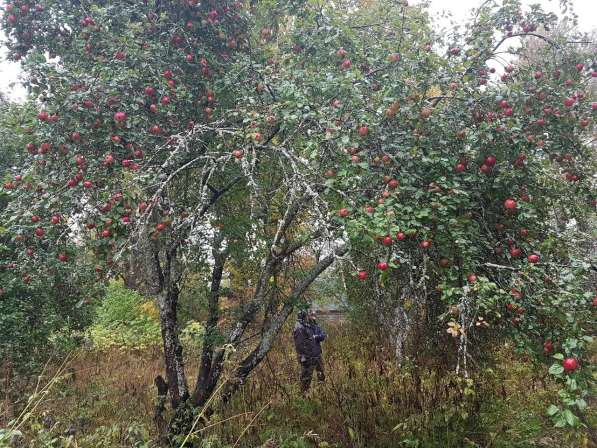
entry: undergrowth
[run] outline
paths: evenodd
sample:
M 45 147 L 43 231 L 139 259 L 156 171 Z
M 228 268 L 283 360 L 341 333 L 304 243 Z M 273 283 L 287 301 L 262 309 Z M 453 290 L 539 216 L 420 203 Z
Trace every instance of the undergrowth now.
M 542 371 L 535 369 L 530 361 L 512 353 L 507 346 L 496 347 L 491 365 L 480 366 L 467 378 L 457 376 L 448 368 L 424 363 L 396 366 L 389 350 L 358 335 L 351 325 L 329 325 L 329 337 L 324 346 L 327 381 L 323 384 L 314 384 L 308 397 L 301 397 L 298 386 L 298 371 L 289 330 L 236 396 L 228 408 L 216 412 L 194 446 L 215 448 L 240 447 L 300 448 L 305 447 L 423 447 L 427 448 L 474 447 L 510 448 L 517 447 L 561 447 L 578 448 L 590 446 L 586 430 L 564 430 L 553 428 L 544 411 L 556 389 Z M 160 347 L 152 346 L 141 349 L 116 349 L 81 351 L 68 365 L 49 393 L 43 397 L 35 412 L 20 430 L 24 435 L 15 437 L 14 446 L 43 447 L 154 447 L 155 431 L 152 420 L 155 401 L 154 378 L 162 369 Z M 192 378 L 196 371 L 196 364 L 189 367 Z M 588 419 L 594 425 L 596 421 L 594 412 Z

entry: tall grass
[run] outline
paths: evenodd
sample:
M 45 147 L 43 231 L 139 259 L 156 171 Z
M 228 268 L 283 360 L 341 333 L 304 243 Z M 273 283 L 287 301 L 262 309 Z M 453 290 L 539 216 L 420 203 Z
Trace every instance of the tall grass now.
M 534 447 L 578 447 L 589 446 L 582 431 L 568 432 L 553 429 L 544 414 L 546 402 L 554 396 L 554 387 L 526 359 L 515 356 L 505 347 L 497 347 L 492 356 L 495 368 L 479 366 L 468 380 L 456 376 L 450 367 L 420 360 L 420 365 L 411 364 L 397 366 L 388 347 L 359 333 L 350 325 L 329 324 L 327 329 L 329 335 L 323 347 L 327 380 L 324 384 L 314 383 L 308 397 L 300 395 L 298 383 L 299 369 L 288 328 L 273 350 L 251 376 L 226 409 L 216 409 L 207 426 L 196 428 L 203 438 L 203 447 L 324 447 Z M 77 432 L 69 437 L 80 447 L 112 446 L 117 447 L 143 446 L 151 438 L 156 436 L 152 423 L 155 400 L 154 378 L 162 369 L 161 353 L 158 347 L 139 350 L 111 349 L 99 352 L 83 351 L 69 365 L 70 373 L 37 408 L 39 418 L 51 416 L 55 422 L 50 430 L 58 435 L 73 426 Z M 194 378 L 197 368 L 193 361 L 187 366 L 190 378 Z M 136 434 L 137 445 L 131 445 L 131 430 Z

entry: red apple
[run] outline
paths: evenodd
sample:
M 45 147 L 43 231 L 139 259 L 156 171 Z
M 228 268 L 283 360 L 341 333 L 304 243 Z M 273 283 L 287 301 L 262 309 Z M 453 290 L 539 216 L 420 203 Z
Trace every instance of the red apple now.
M 366 125 L 362 125 L 358 128 L 358 132 L 361 137 L 363 137 L 367 135 L 369 131 L 369 129 Z
M 39 237 L 43 237 L 45 234 L 45 232 L 43 228 L 41 227 L 37 227 L 35 231 L 35 235 Z
M 517 204 L 515 200 L 510 198 L 509 198 L 505 200 L 503 206 L 508 210 L 514 210 L 517 208 Z
M 491 167 L 495 165 L 497 162 L 497 160 L 495 156 L 491 155 L 485 157 L 484 162 L 487 165 Z
M 68 256 L 64 253 L 60 253 L 57 258 L 61 262 L 67 262 L 68 260 Z
M 553 350 L 553 342 L 550 340 L 546 340 L 543 345 L 543 350 L 545 354 L 550 354 Z
M 466 169 L 466 165 L 462 163 L 457 163 L 454 168 L 454 171 L 458 173 L 461 173 L 465 171 Z
M 573 357 L 568 357 L 563 360 L 562 365 L 564 367 L 565 371 L 570 373 L 573 372 L 579 367 L 577 359 Z
M 388 269 L 388 263 L 384 261 L 382 261 L 377 264 L 377 268 L 382 271 L 384 271 Z
M 427 239 L 428 240 L 424 240 L 420 243 L 420 247 L 424 249 L 427 249 L 432 246 L 432 241 Z
M 540 260 L 540 259 L 539 255 L 535 254 L 532 254 L 527 257 L 527 258 L 529 262 L 534 264 L 539 262 Z
M 574 105 L 575 101 L 575 99 L 570 97 L 568 97 L 564 99 L 564 105 L 567 107 L 572 107 Z
M 125 112 L 116 112 L 114 115 L 114 120 L 118 122 L 122 122 L 126 121 L 127 117 L 127 116 Z
M 396 234 L 396 238 L 398 241 L 402 241 L 406 239 L 406 234 L 402 232 L 397 232 Z
M 105 166 L 107 166 L 113 163 L 114 162 L 114 158 L 112 154 L 107 154 L 109 155 L 106 155 L 102 163 Z
M 103 229 L 100 234 L 101 236 L 101 237 L 105 238 L 110 237 L 111 233 L 109 229 Z
M 477 278 L 476 274 L 472 273 L 470 273 L 467 277 L 468 282 L 471 283 L 475 283 L 477 280 Z
M 346 208 L 342 208 L 338 211 L 338 215 L 343 218 L 346 218 L 349 214 L 349 210 Z
M 39 222 L 40 221 L 40 217 L 36 215 L 34 215 L 31 217 L 31 221 L 35 223 L 35 222 Z
M 514 258 L 516 258 L 520 256 L 522 252 L 521 248 L 515 247 L 514 246 L 510 248 L 510 255 Z
M 51 223 L 55 225 L 59 224 L 61 220 L 61 217 L 58 215 L 53 215 L 51 218 Z
M 385 236 L 382 241 L 382 244 L 386 246 L 391 246 L 393 242 L 392 238 L 388 235 L 389 236 Z
M 360 281 L 366 280 L 368 275 L 366 271 L 362 270 L 358 271 L 358 277 Z
M 41 144 L 38 151 L 39 154 L 44 154 L 48 152 L 51 148 L 51 146 L 49 143 L 45 142 Z
M 511 288 L 510 293 L 513 296 L 519 300 L 523 298 L 524 296 L 524 294 L 519 290 L 515 288 Z

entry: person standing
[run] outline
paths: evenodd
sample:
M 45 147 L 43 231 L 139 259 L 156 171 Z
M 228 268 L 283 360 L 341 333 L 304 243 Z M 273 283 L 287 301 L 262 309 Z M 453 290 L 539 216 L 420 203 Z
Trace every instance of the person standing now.
M 297 322 L 294 328 L 293 335 L 297 354 L 301 369 L 300 379 L 301 383 L 301 390 L 304 394 L 309 390 L 314 370 L 318 371 L 317 372 L 318 381 L 323 382 L 325 378 L 322 356 L 321 343 L 326 338 L 326 334 L 316 321 L 314 312 L 299 311 L 297 318 Z

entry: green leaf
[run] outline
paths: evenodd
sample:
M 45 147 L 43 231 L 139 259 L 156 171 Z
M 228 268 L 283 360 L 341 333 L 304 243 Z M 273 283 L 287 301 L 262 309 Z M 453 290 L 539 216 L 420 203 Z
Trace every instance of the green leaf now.
M 577 426 L 579 420 L 578 419 L 572 412 L 571 410 L 567 409 L 563 411 L 563 416 L 565 420 L 568 425 L 573 427 Z
M 564 367 L 559 364 L 554 363 L 549 369 L 549 373 L 553 375 L 561 375 L 564 371 Z
M 553 416 L 560 412 L 560 408 L 554 405 L 550 405 L 547 410 L 547 414 L 550 416 Z

